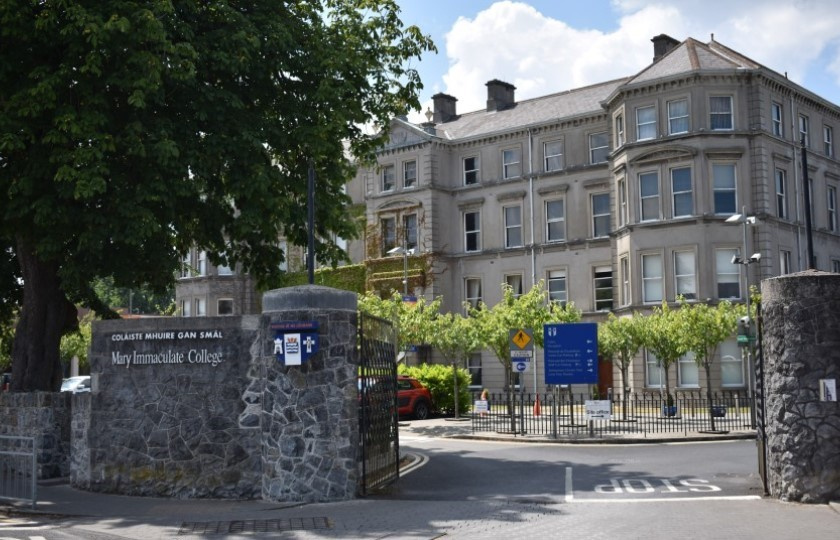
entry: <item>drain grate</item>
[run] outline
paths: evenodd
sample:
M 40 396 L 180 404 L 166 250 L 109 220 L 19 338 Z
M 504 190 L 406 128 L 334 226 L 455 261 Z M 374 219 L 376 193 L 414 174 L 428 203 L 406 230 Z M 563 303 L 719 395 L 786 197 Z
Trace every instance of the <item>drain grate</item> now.
M 197 522 L 183 522 L 177 535 L 204 534 L 253 533 L 260 533 L 280 531 L 328 529 L 333 526 L 327 517 L 312 517 L 310 518 L 274 519 L 262 520 L 244 520 Z

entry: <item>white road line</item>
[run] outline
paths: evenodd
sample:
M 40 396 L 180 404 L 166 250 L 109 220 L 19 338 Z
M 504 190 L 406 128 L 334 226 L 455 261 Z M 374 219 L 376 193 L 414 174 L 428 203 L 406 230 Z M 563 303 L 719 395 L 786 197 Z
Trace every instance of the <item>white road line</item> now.
M 400 470 L 400 478 L 411 472 L 425 465 L 429 461 L 429 457 L 427 455 L 415 452 L 408 453 L 416 458 L 412 464 Z
M 568 503 L 574 502 L 573 482 L 572 477 L 572 467 L 565 467 L 565 501 Z
M 593 503 L 624 503 L 677 502 L 708 501 L 742 501 L 761 500 L 762 497 L 755 495 L 733 496 L 708 496 L 690 497 L 668 498 L 644 498 L 622 499 L 580 499 L 570 500 L 567 493 L 567 502 L 571 502 L 584 504 Z

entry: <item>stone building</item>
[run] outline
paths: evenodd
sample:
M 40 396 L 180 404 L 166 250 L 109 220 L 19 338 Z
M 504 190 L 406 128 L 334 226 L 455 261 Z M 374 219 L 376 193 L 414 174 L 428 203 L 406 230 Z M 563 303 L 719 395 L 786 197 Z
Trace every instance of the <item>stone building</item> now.
M 837 210 L 840 164 L 836 158 L 833 131 L 840 123 L 840 108 L 764 66 L 715 41 L 677 40 L 663 34 L 653 38 L 653 63 L 633 76 L 517 102 L 514 85 L 498 80 L 488 81 L 486 109 L 460 113 L 455 95 L 437 94 L 425 123 L 415 125 L 400 117 L 392 121 L 390 143 L 380 149 L 377 168 L 361 168 L 347 190 L 354 200 L 365 204 L 368 227 L 364 238 L 346 246 L 353 261 L 411 253 L 431 255 L 435 279 L 408 292 L 430 298 L 442 296 L 446 310 L 462 310 L 462 302 L 496 304 L 504 282 L 521 292 L 543 279 L 553 301 L 574 303 L 589 321 L 602 320 L 609 311 L 627 315 L 682 296 L 690 301 L 744 300 L 749 283 L 806 268 L 806 238 L 800 138 L 805 138 L 811 195 L 815 267 L 840 273 L 840 233 Z M 734 338 L 722 345 L 711 375 L 713 389 L 745 390 L 749 386 L 747 368 Z M 503 380 L 502 366 L 487 350 L 468 361 L 476 386 L 499 390 Z M 658 389 L 663 382 L 654 357 L 642 353 L 630 371 L 632 391 Z M 671 371 L 672 387 L 685 390 L 705 388 L 705 376 L 688 357 Z M 183 298 L 193 278 L 178 280 L 178 298 Z M 531 375 L 526 375 L 526 387 L 532 391 Z

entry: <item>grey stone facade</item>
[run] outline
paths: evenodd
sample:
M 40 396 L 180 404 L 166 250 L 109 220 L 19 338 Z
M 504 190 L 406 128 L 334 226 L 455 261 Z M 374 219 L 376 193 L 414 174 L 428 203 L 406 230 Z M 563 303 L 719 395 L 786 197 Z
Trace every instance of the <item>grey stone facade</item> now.
M 186 498 L 260 498 L 288 501 L 324 501 L 355 498 L 359 485 L 356 294 L 322 287 L 305 286 L 267 292 L 264 303 L 268 310 L 262 316 L 140 319 L 96 322 L 91 350 L 91 395 L 73 397 L 71 483 L 78 488 L 121 494 Z M 283 331 L 271 327 L 274 323 L 317 322 L 318 351 L 300 366 L 283 366 L 274 354 L 274 341 Z
M 92 387 L 88 436 L 90 474 L 75 476 L 75 486 L 92 490 L 137 495 L 178 497 L 255 498 L 260 494 L 259 420 L 261 377 L 259 366 L 252 361 L 252 348 L 256 339 L 259 317 L 178 318 L 162 318 L 127 321 L 104 321 L 95 323 L 91 354 Z M 83 452 L 82 444 L 74 448 Z
M 762 343 L 765 351 L 766 419 L 768 484 L 771 495 L 785 500 L 808 502 L 826 502 L 840 499 L 840 401 L 820 401 L 820 381 L 826 379 L 840 380 L 840 275 L 814 271 L 808 271 L 763 281 L 761 287 L 764 322 Z
M 0 435 L 34 437 L 37 451 L 37 472 L 39 480 L 68 476 L 70 468 L 70 420 L 71 394 L 43 392 L 29 393 L 21 393 L 1 392 L 0 397 Z
M 262 332 L 270 332 L 270 324 L 284 321 L 317 321 L 320 328 L 319 354 L 300 366 L 283 366 L 274 359 L 271 339 L 263 339 L 263 362 L 266 372 L 261 426 L 262 430 L 263 498 L 272 500 L 319 501 L 348 499 L 356 496 L 358 485 L 358 420 L 356 336 L 357 330 L 356 297 L 354 293 L 315 286 L 302 286 L 268 292 L 263 298 L 264 312 L 261 326 Z

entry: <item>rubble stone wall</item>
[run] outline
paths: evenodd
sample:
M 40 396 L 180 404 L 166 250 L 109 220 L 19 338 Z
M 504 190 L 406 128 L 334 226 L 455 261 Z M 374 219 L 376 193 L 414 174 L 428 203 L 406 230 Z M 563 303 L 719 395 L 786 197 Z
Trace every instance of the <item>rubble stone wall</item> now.
M 814 271 L 808 271 L 762 281 L 761 291 L 762 297 L 764 368 L 766 391 L 766 420 L 768 487 L 772 496 L 785 500 L 817 503 L 840 500 L 840 401 L 822 401 L 820 391 L 821 381 L 833 379 L 840 388 L 840 275 Z

